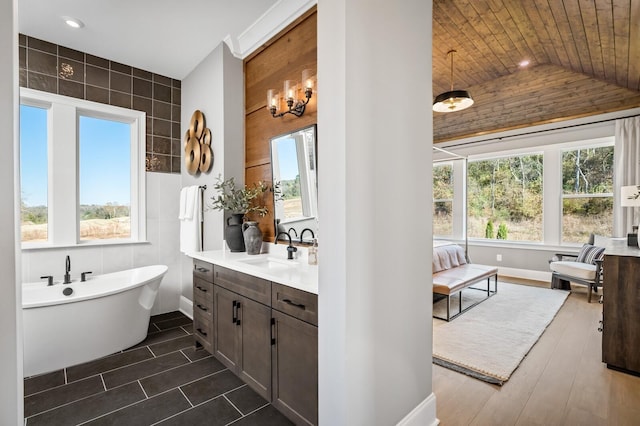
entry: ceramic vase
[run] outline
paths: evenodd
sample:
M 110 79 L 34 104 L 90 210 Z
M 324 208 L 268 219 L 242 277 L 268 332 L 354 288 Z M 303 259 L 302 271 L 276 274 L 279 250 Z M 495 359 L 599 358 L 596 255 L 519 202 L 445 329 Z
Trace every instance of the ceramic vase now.
M 246 248 L 247 254 L 252 255 L 260 254 L 261 252 L 263 237 L 262 233 L 258 226 L 258 223 L 254 221 L 247 221 L 242 226 L 244 239 L 244 243 Z
M 225 239 L 228 246 L 231 252 L 245 252 L 245 247 L 243 231 L 243 220 L 244 214 L 233 214 L 227 218 L 227 225 L 225 228 Z

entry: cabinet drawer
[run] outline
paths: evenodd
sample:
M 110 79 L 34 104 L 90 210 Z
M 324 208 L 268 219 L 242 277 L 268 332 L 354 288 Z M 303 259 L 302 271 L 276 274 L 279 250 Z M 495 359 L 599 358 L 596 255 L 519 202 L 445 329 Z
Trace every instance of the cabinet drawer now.
M 194 293 L 194 297 L 193 310 L 194 319 L 197 318 L 201 319 L 210 323 L 212 323 L 213 319 L 213 305 L 212 301 L 207 299 L 201 295 Z
M 294 317 L 317 326 L 318 322 L 317 305 L 317 295 L 273 282 L 272 287 L 272 308 L 288 314 Z
M 271 282 L 263 279 L 225 268 L 216 266 L 214 277 L 214 283 L 224 288 L 264 304 L 270 306 L 271 302 Z
M 209 353 L 213 353 L 213 342 L 212 325 L 209 321 L 203 320 L 194 315 L 194 339 L 204 347 Z
M 195 259 L 193 260 L 194 266 L 193 275 L 204 280 L 209 282 L 213 282 L 214 272 L 214 266 L 209 263 Z
M 193 286 L 194 300 L 198 298 L 203 299 L 204 302 L 208 304 L 212 303 L 213 299 L 213 284 L 205 281 L 201 279 L 194 276 L 193 281 Z

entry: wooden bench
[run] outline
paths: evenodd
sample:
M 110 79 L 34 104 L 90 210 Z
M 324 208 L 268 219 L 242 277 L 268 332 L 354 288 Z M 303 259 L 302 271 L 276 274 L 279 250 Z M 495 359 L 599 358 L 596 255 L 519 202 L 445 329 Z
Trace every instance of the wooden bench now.
M 449 269 L 437 272 L 433 274 L 433 293 L 446 296 L 447 300 L 447 313 L 446 318 L 434 315 L 435 318 L 450 321 L 486 299 L 497 293 L 497 281 L 498 269 L 495 267 L 476 264 L 462 264 L 462 265 Z M 467 288 L 482 291 L 486 291 L 487 297 L 478 301 L 462 310 L 462 290 Z M 451 315 L 451 297 L 459 292 L 459 310 L 455 315 Z M 481 288 L 471 287 L 475 284 L 487 279 L 487 289 Z M 491 277 L 494 277 L 494 289 L 491 290 L 490 285 Z

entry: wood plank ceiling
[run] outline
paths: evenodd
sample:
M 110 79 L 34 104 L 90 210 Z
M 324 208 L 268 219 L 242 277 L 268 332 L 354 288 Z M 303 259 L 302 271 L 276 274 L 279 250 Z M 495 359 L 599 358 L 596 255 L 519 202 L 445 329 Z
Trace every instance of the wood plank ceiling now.
M 453 84 L 455 89 L 468 90 L 476 103 L 466 110 L 450 113 L 434 113 L 434 142 L 438 142 L 624 109 L 640 106 L 640 0 L 433 0 L 433 95 L 450 90 L 451 64 L 447 52 L 455 48 Z M 525 68 L 519 65 L 524 59 L 530 62 Z

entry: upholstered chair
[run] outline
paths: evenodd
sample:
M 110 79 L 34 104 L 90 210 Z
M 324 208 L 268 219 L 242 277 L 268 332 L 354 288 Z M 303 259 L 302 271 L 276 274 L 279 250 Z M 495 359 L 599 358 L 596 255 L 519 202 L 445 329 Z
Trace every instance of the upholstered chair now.
M 604 257 L 604 248 L 585 243 L 578 254 L 565 254 L 557 253 L 549 264 L 552 274 L 551 288 L 557 288 L 571 290 L 570 283 L 574 283 L 588 286 L 588 302 L 591 302 L 592 291 L 597 293 L 598 289 L 602 282 L 602 265 Z

